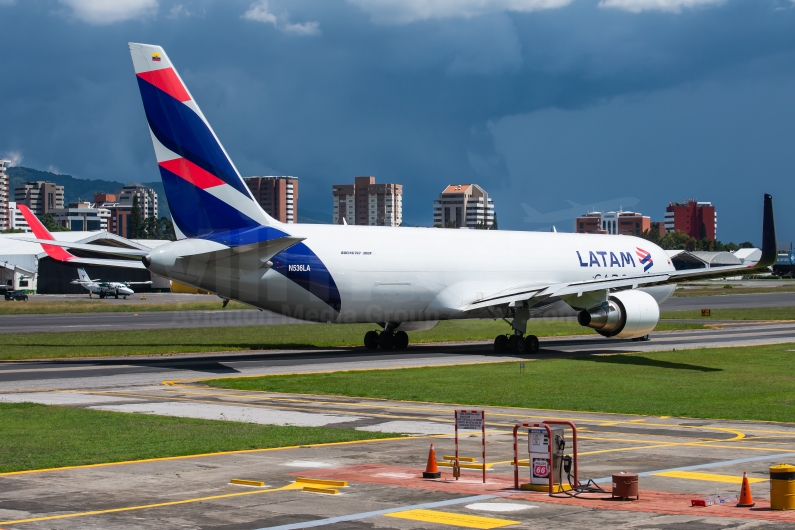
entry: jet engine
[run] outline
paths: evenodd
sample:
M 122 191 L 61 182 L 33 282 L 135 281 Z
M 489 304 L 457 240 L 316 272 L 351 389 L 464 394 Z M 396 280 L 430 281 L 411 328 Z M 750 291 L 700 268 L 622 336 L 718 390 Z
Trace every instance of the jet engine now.
M 660 313 L 658 304 L 652 296 L 639 290 L 628 290 L 614 293 L 603 303 L 582 311 L 578 315 L 578 323 L 583 326 L 591 327 L 604 337 L 633 338 L 643 337 L 651 332 L 657 325 Z

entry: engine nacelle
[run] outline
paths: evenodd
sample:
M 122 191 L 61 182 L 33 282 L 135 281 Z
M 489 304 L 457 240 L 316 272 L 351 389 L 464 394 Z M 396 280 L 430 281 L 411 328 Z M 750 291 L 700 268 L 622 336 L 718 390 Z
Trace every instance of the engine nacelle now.
M 635 338 L 642 337 L 653 331 L 658 322 L 660 313 L 659 306 L 655 299 L 647 293 L 637 290 L 630 290 L 613 293 L 603 304 L 581 311 L 578 316 L 578 323 L 583 326 L 591 327 L 604 337 Z

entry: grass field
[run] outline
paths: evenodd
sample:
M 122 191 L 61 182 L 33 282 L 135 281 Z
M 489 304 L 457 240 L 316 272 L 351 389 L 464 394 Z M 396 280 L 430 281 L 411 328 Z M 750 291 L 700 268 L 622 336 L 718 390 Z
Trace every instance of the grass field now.
M 125 312 L 123 313 L 190 311 L 209 310 L 223 310 L 221 300 L 216 297 L 207 297 L 211 299 L 205 302 L 177 302 L 173 303 L 139 302 L 127 304 L 123 303 L 109 303 L 99 300 L 85 300 L 57 302 L 50 301 L 38 302 L 24 302 L 0 301 L 0 315 L 47 314 L 78 313 L 92 313 Z M 250 306 L 231 300 L 226 309 L 255 309 Z
M 143 459 L 236 450 L 268 448 L 393 437 L 400 435 L 342 429 L 258 425 L 254 424 L 123 413 L 27 403 L 12 404 L 0 402 L 0 424 L 2 428 L 0 439 L 0 472 L 6 472 Z
M 698 319 L 707 322 L 711 320 L 795 320 L 795 307 L 781 307 L 721 309 L 712 309 L 710 317 L 701 317 L 701 310 L 665 311 L 661 311 L 661 318 L 668 319 Z
M 450 403 L 465 405 L 488 405 L 675 416 L 795 422 L 795 380 L 792 376 L 792 368 L 795 364 L 794 344 L 757 347 L 709 349 L 609 356 L 587 356 L 570 359 L 543 360 L 527 363 L 524 374 L 519 373 L 519 362 L 392 370 L 341 372 L 318 374 L 221 379 L 206 381 L 209 385 L 225 388 L 279 392 L 339 395 Z
M 304 348 L 311 347 L 345 347 L 360 346 L 366 331 L 378 328 L 377 325 L 359 324 L 325 325 L 285 324 L 287 325 L 129 330 L 106 332 L 73 332 L 0 334 L 0 360 L 157 354 Z M 503 321 L 481 320 L 465 321 L 446 321 L 427 331 L 409 333 L 412 343 L 482 340 L 492 340 L 496 335 L 510 331 Z M 571 321 L 539 321 L 531 321 L 529 328 L 538 336 L 555 336 L 595 334 L 593 330 L 582 327 Z M 661 323 L 657 329 L 700 329 L 702 325 L 682 323 Z

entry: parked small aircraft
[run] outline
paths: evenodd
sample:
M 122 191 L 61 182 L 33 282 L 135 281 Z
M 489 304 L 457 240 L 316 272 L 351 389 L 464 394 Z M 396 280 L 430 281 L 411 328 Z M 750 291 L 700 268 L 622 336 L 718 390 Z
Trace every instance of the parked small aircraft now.
M 79 279 L 71 281 L 71 283 L 80 285 L 89 291 L 90 298 L 96 293 L 101 299 L 110 296 L 114 296 L 117 300 L 121 294 L 124 299 L 135 293 L 129 285 L 150 285 L 153 281 L 139 282 L 108 282 L 97 279 L 91 279 L 83 268 L 77 268 Z

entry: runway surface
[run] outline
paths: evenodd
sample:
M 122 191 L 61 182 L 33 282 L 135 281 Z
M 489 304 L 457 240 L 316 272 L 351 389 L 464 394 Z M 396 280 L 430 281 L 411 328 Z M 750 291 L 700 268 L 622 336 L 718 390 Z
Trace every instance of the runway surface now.
M 708 347 L 753 345 L 795 342 L 795 322 L 775 323 L 737 323 L 713 330 L 696 330 L 654 333 L 650 342 L 635 342 L 627 340 L 605 339 L 596 335 L 542 339 L 539 354 L 519 356 L 493 354 L 491 342 L 416 345 L 402 351 L 369 351 L 362 348 L 348 348 L 181 355 L 156 357 L 146 356 L 98 359 L 0 362 L 0 391 L 40 389 L 95 389 L 155 385 L 169 379 L 207 378 L 216 375 L 247 375 L 373 368 L 387 368 L 566 357 Z
M 82 313 L 43 315 L 8 315 L 0 316 L 0 333 L 35 332 L 99 331 L 104 330 L 184 328 L 234 326 L 270 325 L 305 322 L 266 311 L 248 310 L 219 310 L 215 311 L 183 311 L 161 312 L 119 313 Z M 730 308 L 773 307 L 795 306 L 795 293 L 777 293 L 771 294 L 724 295 L 694 297 L 672 298 L 661 306 L 662 311 L 689 310 L 707 308 L 713 309 Z M 573 309 L 570 314 L 560 316 L 577 316 Z

